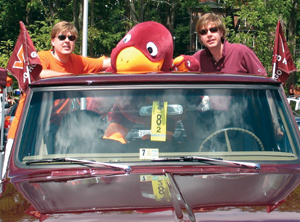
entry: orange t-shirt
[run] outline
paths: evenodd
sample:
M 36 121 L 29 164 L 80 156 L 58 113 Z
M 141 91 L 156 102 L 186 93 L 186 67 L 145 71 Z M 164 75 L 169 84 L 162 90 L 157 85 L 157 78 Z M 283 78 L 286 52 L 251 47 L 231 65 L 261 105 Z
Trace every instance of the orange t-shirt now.
M 99 58 L 92 58 L 80 56 L 81 55 L 72 54 L 67 63 L 63 63 L 59 61 L 55 58 L 51 52 L 51 50 L 47 50 L 49 51 L 42 51 L 38 52 L 39 57 L 43 68 L 45 70 L 51 70 L 64 73 L 82 74 L 97 73 L 103 71 L 103 61 L 105 57 L 106 56 L 103 56 Z
M 8 133 L 7 139 L 10 139 L 15 137 L 16 130 L 18 125 L 21 114 L 23 107 L 26 96 L 25 92 L 21 98 L 20 98 L 18 106 L 16 111 L 15 116 L 12 122 L 9 130 Z
M 103 60 L 105 56 L 98 58 L 91 58 L 80 56 L 81 55 L 72 54 L 67 63 L 63 63 L 59 61 L 52 55 L 51 50 L 46 51 L 41 51 L 38 53 L 42 66 L 44 70 L 51 70 L 64 73 L 82 74 L 97 73 L 103 71 Z M 25 98 L 25 93 L 19 102 L 18 107 L 16 111 L 15 117 L 12 122 L 11 126 L 8 133 L 7 139 L 14 138 L 19 121 Z

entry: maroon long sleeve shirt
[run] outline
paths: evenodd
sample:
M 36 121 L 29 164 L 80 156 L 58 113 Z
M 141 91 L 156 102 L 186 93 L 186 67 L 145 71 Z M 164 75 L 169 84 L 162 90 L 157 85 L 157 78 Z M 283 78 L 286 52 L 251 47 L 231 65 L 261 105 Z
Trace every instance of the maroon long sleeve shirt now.
M 231 74 L 249 74 L 262 75 L 267 76 L 265 69 L 256 55 L 250 48 L 244 45 L 240 44 L 234 44 L 230 43 L 225 39 L 222 56 L 219 61 L 215 61 L 212 55 L 208 49 L 201 50 L 197 52 L 193 55 L 200 63 L 200 69 L 197 71 L 208 73 L 217 72 Z

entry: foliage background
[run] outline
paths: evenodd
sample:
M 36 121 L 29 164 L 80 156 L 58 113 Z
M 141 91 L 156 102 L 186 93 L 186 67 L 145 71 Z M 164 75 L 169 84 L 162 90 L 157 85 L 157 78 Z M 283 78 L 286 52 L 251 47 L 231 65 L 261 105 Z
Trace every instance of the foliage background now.
M 174 37 L 174 57 L 190 51 L 190 28 L 191 20 L 189 10 L 196 8 L 205 12 L 213 10 L 205 0 L 103 0 L 99 1 L 89 0 L 88 41 L 88 56 L 95 57 L 102 55 L 110 56 L 111 51 L 125 34 L 137 23 L 150 20 L 160 22 L 168 28 Z M 271 63 L 274 41 L 274 34 L 277 22 L 281 20 L 295 64 L 299 69 L 300 65 L 299 44 L 299 4 L 300 0 L 254 0 L 250 1 L 240 0 L 216 0 L 215 2 L 222 13 L 228 29 L 228 41 L 235 43 L 242 43 L 252 48 L 268 71 L 271 76 Z M 79 32 L 75 53 L 81 54 L 83 14 L 84 0 L 0 0 L 0 67 L 6 67 L 8 61 L 20 31 L 19 21 L 23 21 L 37 50 L 50 50 L 50 32 L 52 27 L 56 22 L 64 20 L 73 22 L 77 28 Z M 234 25 L 233 19 L 235 15 L 239 16 L 238 25 Z M 298 81 L 297 75 L 293 75 L 290 81 Z

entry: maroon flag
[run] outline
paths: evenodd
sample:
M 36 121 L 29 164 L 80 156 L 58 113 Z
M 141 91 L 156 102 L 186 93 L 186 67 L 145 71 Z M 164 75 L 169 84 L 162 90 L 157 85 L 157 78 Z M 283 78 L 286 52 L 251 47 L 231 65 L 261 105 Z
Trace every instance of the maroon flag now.
M 1 67 L 0 68 L 0 85 L 5 87 L 7 82 L 7 70 Z
M 19 85 L 19 89 L 26 93 L 27 88 L 30 83 L 38 78 L 40 73 L 42 69 L 41 63 L 32 41 L 29 35 L 23 22 L 19 21 L 21 31 L 20 33 L 12 54 L 10 58 L 7 66 L 7 70 L 11 72 L 18 81 Z
M 280 81 L 283 83 L 285 83 L 289 76 L 289 74 L 296 71 L 296 67 L 295 66 L 285 38 L 284 35 L 280 21 L 279 20 L 276 29 L 273 56 L 272 60 L 273 68 L 272 78 Z

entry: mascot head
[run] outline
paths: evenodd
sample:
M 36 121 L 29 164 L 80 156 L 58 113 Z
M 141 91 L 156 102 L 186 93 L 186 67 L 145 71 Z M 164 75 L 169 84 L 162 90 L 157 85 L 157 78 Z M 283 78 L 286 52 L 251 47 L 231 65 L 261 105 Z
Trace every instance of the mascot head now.
M 151 21 L 140 23 L 132 28 L 123 38 L 112 51 L 111 56 L 111 67 L 106 70 L 107 72 L 120 73 L 142 73 L 146 72 L 167 71 L 171 70 L 173 55 L 173 40 L 171 34 L 166 27 L 159 23 Z

